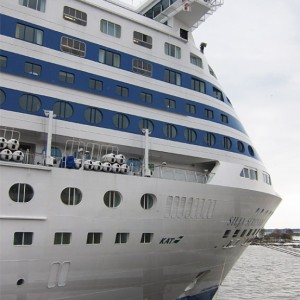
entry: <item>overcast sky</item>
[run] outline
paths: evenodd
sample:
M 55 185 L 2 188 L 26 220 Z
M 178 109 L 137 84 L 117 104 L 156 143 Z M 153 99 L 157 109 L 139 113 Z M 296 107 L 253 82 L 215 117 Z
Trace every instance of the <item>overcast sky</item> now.
M 215 72 L 225 92 L 229 97 L 255 147 L 271 175 L 273 186 L 283 199 L 280 205 L 264 228 L 300 228 L 300 0 L 225 0 L 224 5 L 211 16 L 194 33 L 194 37 L 198 46 L 202 42 L 207 42 L 205 53 L 208 60 Z
M 208 43 L 204 53 L 215 72 L 225 92 L 231 101 L 255 147 L 270 173 L 275 190 L 280 194 L 283 199 L 280 205 L 264 228 L 300 228 L 300 0 L 224 0 L 224 5 L 205 21 L 193 34 L 197 45 L 203 42 Z M 139 0 L 127 0 L 130 4 L 144 2 Z

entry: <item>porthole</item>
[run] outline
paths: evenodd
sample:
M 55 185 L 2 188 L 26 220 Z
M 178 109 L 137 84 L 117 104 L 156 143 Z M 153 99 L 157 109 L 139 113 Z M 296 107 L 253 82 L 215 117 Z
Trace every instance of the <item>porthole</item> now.
M 116 128 L 123 129 L 124 129 L 128 128 L 129 124 L 129 120 L 127 116 L 123 114 L 118 113 L 113 116 L 113 124 L 114 124 Z
M 245 149 L 244 144 L 240 141 L 237 142 L 238 151 L 242 153 L 246 150 Z
M 19 99 L 19 103 L 20 107 L 26 111 L 31 112 L 36 112 L 40 110 L 41 106 L 41 102 L 39 98 L 33 95 L 27 94 L 23 94 Z
M 73 109 L 72 106 L 68 103 L 64 101 L 59 101 L 55 103 L 53 107 L 53 111 L 56 116 L 62 119 L 66 119 L 72 117 L 73 113 Z
M 204 136 L 204 140 L 205 142 L 208 146 L 212 146 L 214 145 L 216 140 L 214 134 L 212 133 L 206 132 Z
M 109 191 L 105 193 L 103 199 L 106 206 L 111 208 L 116 207 L 118 207 L 120 205 L 122 198 L 121 194 L 117 191 Z
M 223 140 L 223 145 L 224 149 L 229 150 L 231 148 L 232 144 L 231 139 L 228 137 L 224 137 Z
M 74 205 L 78 205 L 81 201 L 82 199 L 82 195 L 81 191 L 77 188 L 71 187 L 66 187 L 61 193 L 61 199 L 64 204 L 74 206 Z
M 6 98 L 6 95 L 3 90 L 0 90 L 0 105 L 1 105 L 5 102 Z
M 163 129 L 163 131 L 164 135 L 168 138 L 173 139 L 175 138 L 177 134 L 177 130 L 175 126 L 170 124 L 166 124 Z
M 153 206 L 156 200 L 156 199 L 155 195 L 151 194 L 144 194 L 141 198 L 140 203 L 142 208 L 146 210 L 151 209 Z
M 85 110 L 84 115 L 86 121 L 93 124 L 99 124 L 102 120 L 102 114 L 100 110 L 96 108 L 95 108 L 90 107 Z
M 20 278 L 22 279 L 18 279 L 17 284 L 18 286 L 23 285 L 25 281 L 23 280 L 25 279 Z
M 146 129 L 150 130 L 149 131 L 149 133 L 152 133 L 154 128 L 154 126 L 152 122 L 153 121 L 151 121 L 147 119 L 141 119 L 139 122 L 139 127 L 141 130 Z
M 13 201 L 22 203 L 27 202 L 28 202 L 33 198 L 34 194 L 33 188 L 28 184 L 24 183 L 17 183 L 13 185 L 12 185 L 9 190 L 9 196 Z
M 197 138 L 197 134 L 195 130 L 190 128 L 186 128 L 184 132 L 184 136 L 186 140 L 186 141 L 191 143 L 195 142 Z
M 254 156 L 254 150 L 253 149 L 249 144 L 248 148 L 249 154 L 252 156 Z

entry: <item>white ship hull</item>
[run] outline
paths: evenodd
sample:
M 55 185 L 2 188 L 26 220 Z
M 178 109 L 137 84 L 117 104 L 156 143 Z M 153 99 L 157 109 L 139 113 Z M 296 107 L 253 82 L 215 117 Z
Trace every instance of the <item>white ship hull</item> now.
M 0 166 L 8 179 L 1 182 L 5 186 L 10 186 L 15 182 L 28 178 L 27 182 L 33 186 L 38 198 L 24 209 L 18 210 L 18 204 L 1 205 L 1 223 L 11 231 L 34 231 L 35 239 L 39 241 L 34 250 L 30 247 L 23 249 L 21 258 L 20 249 L 16 247 L 8 252 L 2 249 L 1 258 L 2 286 L 1 291 L 3 299 L 16 299 L 21 287 L 15 284 L 19 277 L 32 284 L 25 291 L 22 299 L 111 299 L 176 299 L 190 285 L 185 295 L 197 294 L 208 288 L 216 288 L 246 247 L 248 237 L 223 238 L 224 229 L 234 230 L 239 227 L 241 230 L 261 228 L 267 219 L 266 214 L 254 213 L 258 207 L 263 207 L 267 210 L 274 210 L 279 199 L 266 194 L 232 187 L 176 181 L 161 179 L 92 172 L 19 165 L 14 167 L 4 163 Z M 86 201 L 71 209 L 63 204 L 53 200 L 60 198 L 60 191 L 66 186 L 76 186 L 80 188 Z M 106 207 L 101 200 L 106 190 L 119 190 L 125 199 L 118 209 L 112 210 Z M 180 204 L 170 210 L 166 202 L 170 195 L 193 200 L 200 199 L 204 201 L 201 211 L 186 205 L 182 208 Z M 140 200 L 141 196 L 150 191 L 163 201 L 157 201 L 153 210 L 149 211 L 141 209 Z M 54 232 L 72 232 L 71 244 L 60 247 L 53 244 Z M 85 245 L 87 232 L 100 231 L 104 233 L 100 245 Z M 117 232 L 130 232 L 128 244 L 115 244 L 115 236 Z M 152 244 L 139 244 L 143 232 L 154 232 Z M 11 236 L 1 230 L 1 245 L 11 245 Z M 207 273 L 203 280 L 192 282 L 201 271 Z M 66 263 L 70 264 L 64 277 L 60 274 L 62 266 Z M 212 199 L 216 201 L 213 212 L 209 212 L 208 202 Z M 1 188 L 1 200 L 6 198 L 7 190 Z M 232 220 L 241 216 L 245 219 L 242 224 Z M 50 272 L 57 272 L 55 276 Z
M 1 8 L 0 167 L 0 300 L 56 300 L 60 299 L 105 300 L 127 299 L 134 300 L 165 300 L 180 299 L 211 300 L 225 277 L 239 257 L 264 226 L 280 202 L 280 198 L 273 189 L 270 177 L 204 56 L 194 45 L 191 31 L 222 4 L 221 0 L 208 1 L 194 0 L 182 5 L 181 1 L 161 2 L 151 1 L 135 11 L 118 4 L 102 0 L 26 1 L 2 0 Z

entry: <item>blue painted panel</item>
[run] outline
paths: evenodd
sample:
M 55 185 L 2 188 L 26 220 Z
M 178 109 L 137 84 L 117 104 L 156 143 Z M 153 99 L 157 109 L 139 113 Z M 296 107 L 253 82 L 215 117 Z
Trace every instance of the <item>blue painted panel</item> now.
M 190 296 L 185 297 L 177 299 L 178 300 L 212 300 L 214 296 L 218 289 L 218 286 L 217 286 L 215 287 L 214 287 L 204 290 L 200 293 L 196 295 Z
M 210 106 L 207 106 L 200 103 L 187 100 L 167 94 L 159 92 L 142 87 L 133 85 L 88 73 L 71 68 L 66 67 L 17 54 L 5 51 L 1 51 L 0 54 L 8 57 L 8 63 L 6 68 L 1 68 L 1 72 L 6 72 L 14 75 L 26 77 L 32 79 L 54 84 L 68 88 L 95 94 L 100 94 L 107 97 L 137 104 L 161 110 L 172 112 L 183 115 L 187 115 L 202 119 L 206 119 L 204 116 L 204 109 L 209 109 L 213 111 L 215 118 L 210 120 L 209 121 L 231 127 L 244 133 L 246 133 L 242 125 L 239 120 L 223 111 Z M 25 62 L 29 62 L 43 66 L 42 67 L 42 74 L 39 76 L 34 76 L 24 72 L 24 66 Z M 75 75 L 75 83 L 73 84 L 63 82 L 58 80 L 58 75 L 61 70 Z M 103 82 L 103 89 L 101 92 L 88 88 L 89 78 L 92 78 Z M 125 98 L 116 94 L 115 87 L 118 85 L 125 87 L 129 89 L 129 96 Z M 143 92 L 152 94 L 153 98 L 152 104 L 145 103 L 140 100 L 140 93 Z M 172 110 L 165 107 L 164 100 L 166 98 L 172 99 L 176 101 L 176 109 Z M 195 114 L 188 114 L 186 111 L 186 105 L 187 103 L 195 105 L 197 113 Z M 221 114 L 228 115 L 228 123 L 221 122 Z M 101 74 L 102 63 L 99 63 L 99 74 Z
M 132 59 L 137 57 L 131 55 L 126 53 L 87 41 L 78 38 L 73 36 L 66 35 L 63 33 L 48 29 L 49 28 L 44 28 L 35 24 L 32 24 L 25 21 L 10 17 L 0 14 L 1 23 L 0 30 L 1 34 L 13 37 L 15 36 L 15 27 L 18 22 L 26 25 L 34 27 L 43 31 L 44 33 L 44 39 L 43 46 L 56 50 L 60 51 L 60 42 L 61 36 L 66 36 L 85 42 L 86 46 L 86 59 L 94 61 L 98 61 L 99 48 L 105 49 L 119 54 L 121 55 L 121 69 L 123 69 L 132 72 Z M 165 66 L 152 62 L 153 68 L 153 78 L 164 82 L 164 72 Z M 168 67 L 170 69 L 181 74 L 182 76 L 182 87 L 184 88 L 191 89 L 191 75 Z M 200 78 L 199 79 L 206 83 L 206 94 L 214 98 L 213 85 L 209 82 Z M 231 105 L 227 100 L 225 96 L 224 98 L 226 103 Z
M 101 108 L 101 102 L 98 107 L 101 111 L 103 115 L 103 119 L 101 123 L 97 124 L 92 124 L 86 121 L 84 117 L 84 110 L 91 106 L 76 103 L 71 101 L 71 98 L 69 102 L 73 109 L 73 115 L 69 118 L 63 120 L 67 122 L 71 122 L 81 124 L 92 126 L 100 127 L 142 135 L 142 133 L 139 127 L 139 121 L 143 118 L 135 115 L 125 114 L 129 119 L 129 126 L 125 129 L 116 128 L 113 123 L 113 117 L 117 112 Z M 1 105 L 1 109 L 27 114 L 36 115 L 44 117 L 43 109 L 52 110 L 55 103 L 61 100 L 50 97 L 35 94 L 40 100 L 42 104 L 40 110 L 34 113 L 26 111 L 19 106 L 19 98 L 24 92 L 6 88 L 2 88 L 6 95 L 6 101 Z M 192 144 L 214 149 L 237 153 L 248 156 L 251 156 L 248 150 L 248 144 L 244 142 L 245 148 L 245 153 L 239 153 L 237 145 L 238 140 L 232 137 L 230 137 L 232 144 L 231 150 L 225 150 L 222 142 L 224 137 L 225 136 L 215 133 L 216 143 L 210 147 L 204 142 L 205 131 L 195 128 L 197 136 L 196 141 L 189 144 Z M 154 125 L 154 129 L 151 134 L 151 137 L 155 138 L 171 140 L 188 144 L 184 136 L 184 131 L 186 127 L 174 124 L 177 130 L 177 135 L 174 139 L 170 139 L 165 136 L 163 132 L 164 125 L 168 123 L 157 120 L 151 119 Z M 255 158 L 259 159 L 255 152 Z M 57 119 L 61 119 L 58 116 Z

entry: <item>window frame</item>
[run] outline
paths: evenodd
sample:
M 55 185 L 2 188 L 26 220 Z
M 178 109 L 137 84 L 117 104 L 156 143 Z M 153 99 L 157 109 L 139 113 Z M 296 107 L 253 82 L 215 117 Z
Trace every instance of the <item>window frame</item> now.
M 165 42 L 164 47 L 164 53 L 169 56 L 173 57 L 177 59 L 181 59 L 181 48 L 173 44 L 171 44 L 167 42 Z
M 195 129 L 191 128 L 185 128 L 184 133 L 185 140 L 190 143 L 195 143 L 197 140 L 197 133 Z
M 15 38 L 23 41 L 31 43 L 37 45 L 42 46 L 43 44 L 43 30 L 41 30 L 35 27 L 30 26 L 20 23 L 16 23 L 15 36 Z
M 142 234 L 140 242 L 142 244 L 149 244 L 151 243 L 153 239 L 153 235 L 155 234 L 151 233 L 142 233 Z
M 116 244 L 126 244 L 128 242 L 129 238 L 129 233 L 127 232 L 118 232 L 117 234 L 116 232 L 115 243 Z
M 113 123 L 116 128 L 121 129 L 127 129 L 129 127 L 130 123 L 130 121 L 127 115 L 120 113 L 116 113 L 113 117 Z
M 54 245 L 69 245 L 71 244 L 71 240 L 72 234 L 71 232 L 55 232 L 54 237 Z
M 104 90 L 103 89 L 103 81 L 97 79 L 91 78 L 89 78 L 89 88 L 93 90 L 100 91 Z
M 19 104 L 22 109 L 28 112 L 33 112 L 33 113 L 37 112 L 41 109 L 42 105 L 42 104 L 41 100 L 37 96 L 30 94 L 22 94 L 19 98 Z
M 179 86 L 181 86 L 182 82 L 181 73 L 168 69 L 165 69 L 164 72 L 164 80 L 165 82 Z
M 60 70 L 58 76 L 60 82 L 63 82 L 69 84 L 74 84 L 75 82 L 75 74 L 66 71 Z
M 203 63 L 202 58 L 201 58 L 198 56 L 192 53 L 190 53 L 190 63 L 198 67 L 203 69 Z
M 152 49 L 152 37 L 150 36 L 137 31 L 134 31 L 133 34 L 133 43 L 137 44 L 138 45 L 142 46 L 149 49 Z
M 65 101 L 64 101 L 58 100 L 60 101 L 55 102 L 53 106 L 53 111 L 56 116 L 62 119 L 68 119 L 72 117 L 74 112 L 74 110 L 72 106 L 69 102 Z M 57 111 L 56 105 L 57 107 L 59 104 L 59 111 Z
M 175 110 L 176 108 L 176 100 L 168 98 L 165 98 L 164 100 L 164 104 L 167 109 L 171 110 Z
M 63 11 L 63 19 L 75 23 L 79 25 L 86 26 L 87 24 L 87 14 L 84 12 L 68 6 L 64 6 Z
M 120 68 L 121 62 L 121 55 L 115 52 L 101 48 L 99 48 L 99 50 L 98 61 L 103 64 L 118 68 Z
M 81 190 L 75 187 L 65 187 L 61 192 L 61 193 L 60 197 L 62 202 L 63 203 L 68 206 L 75 206 L 79 204 L 82 200 L 82 194 Z M 64 197 L 67 196 L 67 198 Z
M 177 135 L 177 129 L 175 125 L 167 123 L 167 124 L 164 125 L 163 130 L 164 136 L 169 139 L 175 139 Z
M 152 104 L 153 100 L 153 95 L 150 93 L 144 92 L 140 92 L 140 100 L 144 102 L 145 103 L 147 103 Z
M 135 58 L 133 58 L 132 61 L 132 70 L 134 73 L 142 75 L 148 77 L 152 77 L 152 65 L 151 63 L 141 59 Z
M 42 12 L 45 12 L 46 2 L 46 0 L 19 0 L 19 5 L 32 9 Z M 33 1 L 35 1 L 35 8 L 33 7 L 31 7 Z
M 89 245 L 94 245 L 101 244 L 103 233 L 101 232 L 89 232 L 87 233 L 87 237 L 86 244 Z
M 14 236 L 13 245 L 16 246 L 29 246 L 33 244 L 33 232 L 14 232 Z M 21 238 L 21 242 L 20 240 Z
M 86 53 L 86 44 L 83 42 L 79 40 L 75 39 L 65 36 L 61 36 L 60 49 L 62 52 L 70 54 L 76 56 L 81 57 L 85 57 Z
M 206 92 L 206 83 L 203 81 L 199 79 L 195 78 L 192 77 L 191 80 L 191 89 L 198 92 L 203 93 L 205 94 Z
M 84 115 L 85 121 L 91 124 L 95 124 L 96 125 L 101 123 L 103 119 L 103 115 L 100 109 L 93 107 L 87 107 L 84 111 Z
M 122 201 L 122 195 L 120 192 L 112 190 L 110 190 L 106 192 L 103 197 L 103 201 L 106 207 L 111 208 L 115 208 L 119 207 Z
M 115 23 L 107 20 L 105 19 L 101 19 L 100 22 L 100 31 L 105 34 L 111 36 L 118 38 L 121 38 L 121 25 Z
M 12 185 L 9 190 L 9 196 L 11 200 L 17 203 L 26 203 L 32 200 L 34 196 L 34 190 L 31 185 L 30 185 L 26 183 L 16 183 Z M 15 197 L 15 191 L 12 189 L 17 189 L 17 197 Z M 29 197 L 28 195 L 29 193 Z

